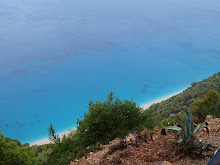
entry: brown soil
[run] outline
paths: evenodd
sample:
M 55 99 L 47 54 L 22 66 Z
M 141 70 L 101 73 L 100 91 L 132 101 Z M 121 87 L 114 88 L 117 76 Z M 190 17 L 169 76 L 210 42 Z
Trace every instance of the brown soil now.
M 216 119 L 211 119 L 207 120 L 209 129 L 210 131 L 209 136 L 205 131 L 201 132 L 198 138 L 202 141 L 206 142 L 210 142 L 211 147 L 211 151 L 204 152 L 202 156 L 193 159 L 192 157 L 182 157 L 178 155 L 171 154 L 169 156 L 168 151 L 171 147 L 171 143 L 175 138 L 175 134 L 169 133 L 166 135 L 162 135 L 159 133 L 155 133 L 152 137 L 149 137 L 145 140 L 139 136 L 134 134 L 131 134 L 123 141 L 119 139 L 112 140 L 109 145 L 104 145 L 102 150 L 97 151 L 89 153 L 85 156 L 79 159 L 74 159 L 72 165 L 110 165 L 114 164 L 114 165 L 118 164 L 129 165 L 146 165 L 150 164 L 159 165 L 168 163 L 179 165 L 203 164 L 207 164 L 214 154 L 214 151 L 220 148 L 220 118 Z M 137 138 L 137 142 L 136 144 L 135 138 Z

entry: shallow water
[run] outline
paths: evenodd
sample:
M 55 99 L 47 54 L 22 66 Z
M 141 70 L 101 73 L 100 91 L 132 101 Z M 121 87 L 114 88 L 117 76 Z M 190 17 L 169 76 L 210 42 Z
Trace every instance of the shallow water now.
M 13 0 L 13 2 L 6 0 L 0 0 L 0 117 L 0 127 L 5 135 L 18 139 L 22 142 L 33 142 L 46 137 L 48 124 L 52 122 L 59 133 L 77 125 L 75 120 L 84 114 L 87 110 L 88 101 L 95 98 L 104 99 L 110 91 L 114 91 L 116 95 L 123 99 L 133 98 L 140 105 L 181 90 L 189 86 L 191 82 L 201 80 L 220 70 L 220 0 L 178 0 L 119 0 L 105 1 L 101 0 L 64 0 Z

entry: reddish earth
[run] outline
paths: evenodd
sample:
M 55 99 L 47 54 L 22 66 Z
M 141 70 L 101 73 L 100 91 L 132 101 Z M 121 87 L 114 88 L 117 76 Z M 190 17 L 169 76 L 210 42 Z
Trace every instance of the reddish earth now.
M 194 158 L 190 157 L 182 157 L 178 155 L 171 154 L 169 156 L 168 151 L 171 147 L 171 142 L 175 139 L 175 135 L 173 133 L 169 133 L 166 135 L 162 135 L 159 133 L 154 133 L 151 139 L 149 132 L 147 133 L 148 137 L 146 137 L 142 134 L 146 141 L 140 138 L 139 137 L 136 145 L 135 138 L 138 135 L 131 134 L 123 141 L 116 139 L 110 142 L 110 144 L 102 146 L 104 148 L 101 150 L 89 153 L 85 156 L 79 159 L 74 159 L 71 165 L 108 165 L 112 164 L 117 165 L 115 164 L 132 165 L 146 165 L 150 164 L 159 165 L 163 164 L 164 165 L 173 164 L 180 165 L 203 164 L 207 164 L 214 154 L 215 150 L 220 147 L 220 118 L 216 119 L 209 119 L 207 120 L 210 133 L 208 136 L 203 130 L 198 137 L 201 140 L 205 142 L 209 141 L 211 145 L 215 147 L 210 151 L 204 152 L 202 156 Z

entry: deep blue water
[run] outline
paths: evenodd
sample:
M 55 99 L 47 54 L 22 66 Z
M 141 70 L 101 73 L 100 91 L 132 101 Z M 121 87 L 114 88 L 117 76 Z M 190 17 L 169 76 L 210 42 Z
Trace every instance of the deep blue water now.
M 110 91 L 114 91 L 116 95 L 123 99 L 133 98 L 140 105 L 181 90 L 189 86 L 191 82 L 201 80 L 220 70 L 220 0 L 104 0 L 15 0 L 11 1 L 1 0 L 0 5 L 0 127 L 5 135 L 18 139 L 22 142 L 33 142 L 47 137 L 47 130 L 49 123 L 53 123 L 58 132 L 76 127 L 76 119 L 83 115 L 87 110 L 88 101 L 92 99 L 104 99 Z

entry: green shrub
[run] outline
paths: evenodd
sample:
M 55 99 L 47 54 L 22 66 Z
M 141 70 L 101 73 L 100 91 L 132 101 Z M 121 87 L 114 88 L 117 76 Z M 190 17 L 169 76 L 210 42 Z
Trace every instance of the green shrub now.
M 64 137 L 62 139 L 54 133 L 56 132 L 51 124 L 49 128 L 49 138 L 55 142 L 53 150 L 49 157 L 49 163 L 54 165 L 58 164 L 60 165 L 69 163 L 70 160 L 85 155 L 89 152 L 96 150 L 101 149 L 101 144 L 106 144 L 111 140 L 117 137 L 122 138 L 128 134 L 130 130 L 133 130 L 139 128 L 141 129 L 145 127 L 149 128 L 153 128 L 153 120 L 149 118 L 149 114 L 145 113 L 141 113 L 141 108 L 137 106 L 133 100 L 126 100 L 122 101 L 118 98 L 113 96 L 112 92 L 108 95 L 107 99 L 102 102 L 98 101 L 98 100 L 94 102 L 92 101 L 89 102 L 88 112 L 84 116 L 83 120 L 78 120 L 78 124 L 77 129 L 74 133 L 68 134 Z
M 151 111 L 145 111 L 139 115 L 141 116 L 137 118 L 139 119 L 138 120 L 135 126 L 135 130 L 137 130 L 141 132 L 142 131 L 146 129 L 148 129 L 153 130 L 157 123 L 157 119 L 150 117 L 151 115 Z
M 112 91 L 105 101 L 101 102 L 97 100 L 96 102 L 90 101 L 89 106 L 89 110 L 84 116 L 83 120 L 78 120 L 77 132 L 79 135 L 82 142 L 86 147 L 93 144 L 99 143 L 104 144 L 113 139 L 117 137 L 122 138 L 124 137 L 139 124 L 141 116 L 141 108 L 137 107 L 136 103 L 132 100 L 127 100 L 121 101 L 118 97 L 114 97 Z
M 170 118 L 167 118 L 163 120 L 159 123 L 159 126 L 168 126 L 168 122 L 170 126 L 171 124 L 172 126 L 176 124 L 176 122 L 177 122 L 175 118 L 174 118 L 168 117 Z
M 32 157 L 34 156 L 34 151 L 29 147 L 23 147 L 21 144 L 18 140 L 14 140 L 10 138 L 5 137 L 1 132 L 1 129 L 0 132 L 0 164 L 3 165 L 30 165 L 34 164 Z
M 201 123 L 202 122 L 204 122 L 207 115 L 211 115 L 215 117 L 220 117 L 220 95 L 217 91 L 213 90 L 209 90 L 203 97 L 202 99 L 195 100 L 193 104 L 194 106 L 194 107 L 191 112 L 192 112 L 196 120 Z

